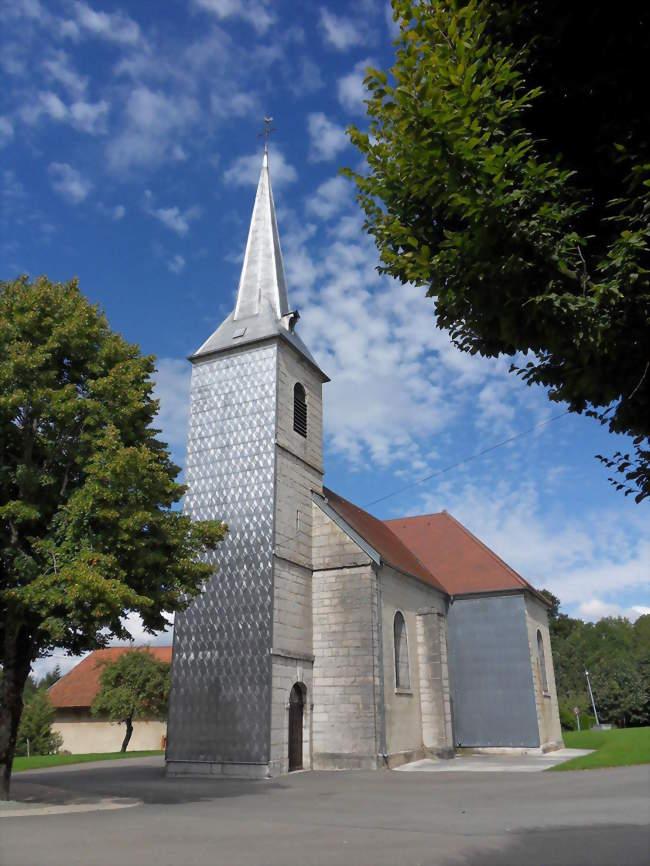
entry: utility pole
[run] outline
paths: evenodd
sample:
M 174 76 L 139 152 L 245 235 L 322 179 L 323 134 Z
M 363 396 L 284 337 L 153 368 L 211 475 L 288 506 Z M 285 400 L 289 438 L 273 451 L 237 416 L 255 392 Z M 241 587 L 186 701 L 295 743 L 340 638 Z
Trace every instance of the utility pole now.
M 597 712 L 592 690 L 589 677 L 589 672 L 585 669 L 585 674 L 587 682 L 590 697 L 595 719 L 596 721 L 596 726 L 600 727 L 600 724 Z

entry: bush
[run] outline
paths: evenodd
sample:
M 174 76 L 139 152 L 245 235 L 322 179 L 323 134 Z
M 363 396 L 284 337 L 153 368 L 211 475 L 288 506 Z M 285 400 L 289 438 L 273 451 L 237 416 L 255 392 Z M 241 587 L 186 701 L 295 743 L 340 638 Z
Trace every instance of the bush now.
M 15 754 L 19 756 L 24 756 L 28 754 L 28 742 L 30 755 L 45 755 L 57 753 L 62 743 L 61 735 L 52 731 L 52 724 L 55 714 L 55 710 L 44 690 L 39 689 L 24 708 L 20 723 Z

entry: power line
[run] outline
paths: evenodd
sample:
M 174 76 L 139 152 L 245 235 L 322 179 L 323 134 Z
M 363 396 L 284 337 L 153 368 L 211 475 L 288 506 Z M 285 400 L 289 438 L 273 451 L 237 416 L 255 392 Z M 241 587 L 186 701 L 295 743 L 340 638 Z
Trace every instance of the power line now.
M 538 423 L 520 432 L 441 469 L 415 481 L 411 482 L 396 490 L 369 502 L 365 503 L 363 507 L 368 507 L 384 501 L 422 484 L 449 471 L 480 457 L 500 447 L 525 436 L 534 431 L 564 417 L 569 414 L 568 410 Z

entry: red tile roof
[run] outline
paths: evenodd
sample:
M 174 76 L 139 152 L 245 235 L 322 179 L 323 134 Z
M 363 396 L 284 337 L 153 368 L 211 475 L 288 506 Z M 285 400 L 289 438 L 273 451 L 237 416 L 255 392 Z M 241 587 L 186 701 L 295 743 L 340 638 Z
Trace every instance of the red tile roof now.
M 455 595 L 505 590 L 528 590 L 547 603 L 545 599 L 529 583 L 447 512 L 389 520 L 386 524 L 401 540 L 429 569 L 434 570 L 449 594 Z
M 161 647 L 116 647 L 97 650 L 91 653 L 52 686 L 48 691 L 48 696 L 55 707 L 60 708 L 89 708 L 99 689 L 103 662 L 116 660 L 119 656 L 134 649 L 150 651 L 159 661 L 171 662 L 172 652 L 172 646 Z
M 381 521 L 324 486 L 323 492 L 329 506 L 357 533 L 372 547 L 377 551 L 388 564 L 429 584 L 441 592 L 445 592 L 445 588 L 431 568 L 424 564 L 414 551 L 404 544 L 386 523 Z

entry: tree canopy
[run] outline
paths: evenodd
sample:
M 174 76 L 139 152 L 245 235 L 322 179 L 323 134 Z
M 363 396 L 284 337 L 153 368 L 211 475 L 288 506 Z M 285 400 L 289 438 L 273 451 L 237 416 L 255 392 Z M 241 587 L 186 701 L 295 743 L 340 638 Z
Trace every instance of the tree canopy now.
M 393 0 L 394 18 L 399 24 L 394 65 L 388 70 L 367 70 L 369 133 L 350 127 L 351 139 L 365 157 L 367 172 L 345 171 L 356 180 L 359 200 L 380 253 L 380 271 L 423 287 L 435 300 L 437 322 L 462 350 L 487 356 L 510 355 L 523 380 L 546 387 L 552 400 L 566 401 L 571 411 L 591 413 L 614 432 L 633 436 L 631 452 L 600 458 L 618 472 L 613 483 L 640 501 L 650 492 L 650 114 L 638 108 L 646 102 L 645 59 L 650 51 L 650 12 L 638 4 L 620 3 L 614 13 L 607 4 L 532 0 Z
M 586 683 L 585 670 L 589 671 L 596 705 L 600 720 L 622 727 L 650 725 L 650 615 L 643 615 L 633 623 L 622 617 L 609 617 L 592 624 L 559 612 L 559 600 L 548 591 L 543 592 L 554 605 L 549 615 L 549 622 L 557 691 L 563 725 L 567 727 L 575 725 L 572 708 L 577 705 L 582 714 L 591 715 L 592 711 Z
M 113 722 L 124 723 L 126 727 L 125 735 L 121 748 L 122 753 L 126 751 L 133 731 L 133 721 L 138 719 L 163 720 L 167 717 L 170 683 L 170 665 L 157 659 L 153 654 L 145 649 L 125 652 L 115 661 L 106 663 L 101 675 L 100 690 L 94 700 L 91 708 L 93 715 L 101 715 Z
M 81 294 L 77 282 L 59 283 L 24 277 L 0 284 L 0 622 L 0 662 L 4 671 L 0 701 L 0 765 L 4 765 L 5 796 L 8 790 L 14 746 L 22 705 L 22 692 L 33 660 L 57 646 L 75 654 L 104 645 L 112 638 L 131 638 L 123 617 L 130 611 L 139 614 L 146 631 L 152 633 L 167 626 L 166 614 L 183 608 L 215 568 L 206 561 L 227 530 L 218 521 L 192 522 L 175 507 L 186 489 L 176 481 L 178 471 L 154 425 L 158 404 L 153 397 L 154 360 L 111 330 L 104 314 Z

